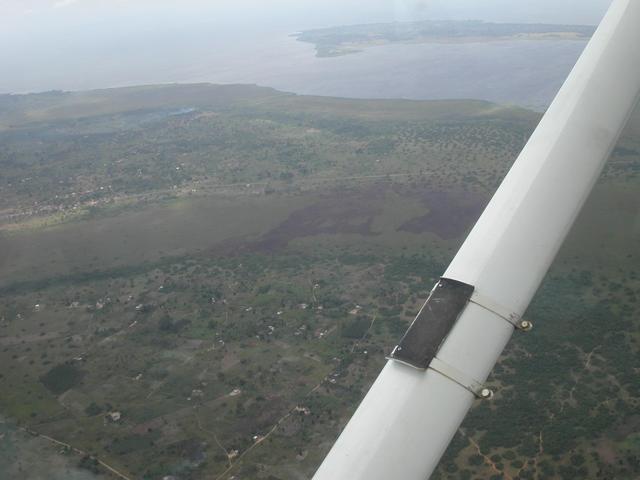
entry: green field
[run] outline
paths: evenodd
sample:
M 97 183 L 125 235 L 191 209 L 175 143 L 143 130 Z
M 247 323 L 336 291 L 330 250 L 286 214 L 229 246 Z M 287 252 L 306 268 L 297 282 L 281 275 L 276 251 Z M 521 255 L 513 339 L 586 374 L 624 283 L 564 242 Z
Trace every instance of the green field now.
M 349 100 L 298 96 L 252 86 L 170 85 L 83 92 L 0 97 L 0 413 L 13 444 L 0 448 L 0 466 L 11 472 L 50 440 L 19 436 L 27 431 L 61 441 L 83 452 L 50 451 L 63 470 L 92 476 L 113 476 L 97 459 L 132 479 L 297 479 L 310 478 L 483 208 L 540 118 L 535 112 L 474 101 L 426 102 Z M 639 275 L 640 116 L 635 115 L 527 315 L 537 326 L 530 334 L 515 337 L 490 378 L 498 393 L 492 401 L 474 406 L 435 476 L 442 479 L 637 478 L 640 473 L 640 390 Z

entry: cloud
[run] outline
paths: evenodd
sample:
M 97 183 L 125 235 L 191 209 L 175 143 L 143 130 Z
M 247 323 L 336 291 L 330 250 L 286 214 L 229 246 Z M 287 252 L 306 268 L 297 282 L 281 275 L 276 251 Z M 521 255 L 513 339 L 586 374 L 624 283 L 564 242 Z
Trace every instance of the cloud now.
M 60 0 L 53 4 L 54 9 L 55 8 L 61 8 L 68 7 L 78 2 L 80 0 Z

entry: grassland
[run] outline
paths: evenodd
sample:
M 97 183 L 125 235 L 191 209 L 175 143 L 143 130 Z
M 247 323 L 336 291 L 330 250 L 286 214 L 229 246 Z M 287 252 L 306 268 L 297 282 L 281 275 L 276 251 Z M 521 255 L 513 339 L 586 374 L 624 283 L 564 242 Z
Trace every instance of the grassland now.
M 536 113 L 479 102 L 358 101 L 295 96 L 254 86 L 150 86 L 142 88 L 0 97 L 0 189 L 3 214 L 0 230 L 0 411 L 14 429 L 47 436 L 84 452 L 62 449 L 56 460 L 91 477 L 112 475 L 98 460 L 129 478 L 302 479 L 311 476 L 397 342 L 539 119 Z M 515 336 L 491 379 L 498 392 L 494 400 L 477 405 L 463 425 L 435 477 L 440 478 L 636 478 L 640 472 L 639 409 L 638 222 L 640 122 L 636 114 L 528 314 L 537 326 L 529 335 Z M 28 454 L 0 448 L 0 464 L 12 469 Z

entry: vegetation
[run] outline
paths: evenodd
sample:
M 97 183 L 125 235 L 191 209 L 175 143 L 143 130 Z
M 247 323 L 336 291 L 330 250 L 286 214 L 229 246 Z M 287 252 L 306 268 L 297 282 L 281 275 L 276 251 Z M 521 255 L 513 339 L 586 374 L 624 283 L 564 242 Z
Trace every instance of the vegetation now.
M 380 370 L 388 354 L 407 327 L 536 123 L 537 114 L 478 102 L 375 102 L 297 97 L 254 87 L 170 86 L 92 92 L 0 97 L 0 118 L 3 218 L 0 228 L 0 414 L 22 428 L 72 446 L 83 453 L 56 444 L 51 455 L 69 458 L 73 468 L 109 475 L 101 461 L 132 478 L 309 478 Z M 637 235 L 630 227 L 637 216 L 639 124 L 636 116 L 528 313 L 535 330 L 516 335 L 489 380 L 498 393 L 491 401 L 477 403 L 454 440 L 436 476 L 440 478 L 637 478 L 640 470 L 638 290 Z M 18 473 L 20 457 L 0 439 L 0 469 Z
M 297 35 L 297 40 L 314 44 L 319 57 L 329 57 L 357 53 L 366 47 L 392 43 L 439 42 L 473 42 L 512 39 L 521 39 L 538 40 L 551 38 L 572 40 L 589 38 L 596 29 L 591 26 L 581 26 L 529 24 L 492 23 L 477 21 L 419 21 L 415 22 L 402 22 L 341 26 L 304 31 Z

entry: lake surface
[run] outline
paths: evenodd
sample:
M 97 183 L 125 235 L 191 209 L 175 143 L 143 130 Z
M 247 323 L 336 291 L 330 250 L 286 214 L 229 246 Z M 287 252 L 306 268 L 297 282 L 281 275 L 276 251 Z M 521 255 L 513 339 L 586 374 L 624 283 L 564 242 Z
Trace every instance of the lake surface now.
M 549 104 L 587 43 L 579 40 L 511 41 L 455 44 L 402 44 L 371 47 L 360 53 L 330 58 L 316 58 L 313 45 L 300 42 L 287 34 L 270 34 L 252 38 L 219 39 L 198 37 L 177 39 L 162 46 L 159 54 L 157 46 L 140 45 L 129 49 L 76 50 L 63 57 L 44 56 L 10 66 L 6 71 L 21 73 L 0 77 L 0 92 L 21 92 L 57 89 L 79 90 L 141 84 L 176 82 L 251 83 L 300 94 L 362 98 L 396 98 L 421 99 L 473 98 L 543 109 Z
M 546 107 L 555 95 L 586 45 L 586 41 L 514 41 L 456 44 L 415 44 L 379 46 L 366 49 L 360 53 L 338 57 L 316 58 L 312 46 L 287 38 L 281 40 L 277 48 L 260 52 L 260 61 L 254 63 L 237 60 L 234 68 L 226 71 L 207 67 L 197 79 L 218 82 L 255 83 L 302 94 L 364 98 L 395 98 L 428 99 L 473 98 L 540 108 Z

